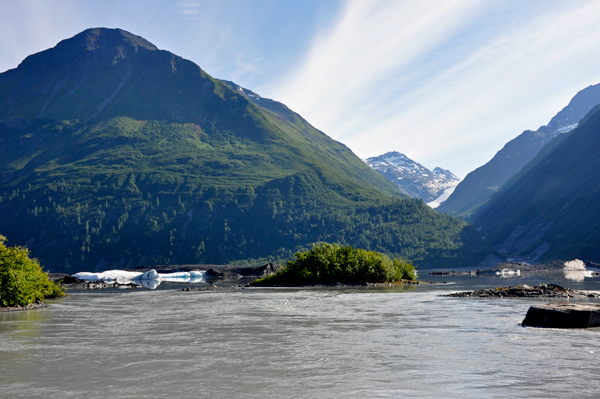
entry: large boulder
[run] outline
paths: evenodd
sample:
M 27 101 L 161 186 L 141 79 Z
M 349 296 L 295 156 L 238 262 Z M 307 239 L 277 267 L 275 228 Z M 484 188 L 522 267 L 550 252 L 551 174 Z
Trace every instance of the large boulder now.
M 550 303 L 544 305 L 534 306 L 530 307 L 525 318 L 521 324 L 524 326 L 555 328 L 584 328 L 600 326 L 600 304 L 584 303 Z

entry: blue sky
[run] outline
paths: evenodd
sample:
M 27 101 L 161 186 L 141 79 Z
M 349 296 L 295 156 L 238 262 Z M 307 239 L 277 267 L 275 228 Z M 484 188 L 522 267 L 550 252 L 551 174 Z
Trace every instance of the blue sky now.
M 497 1 L 475 0 L 413 1 L 391 0 L 236 0 L 205 1 L 111 0 L 0 0 L 0 72 L 15 67 L 28 55 L 52 47 L 58 42 L 90 27 L 118 27 L 142 36 L 160 48 L 192 60 L 214 77 L 231 80 L 264 96 L 283 102 L 327 134 L 350 147 L 361 159 L 390 151 L 400 151 L 431 169 L 437 166 L 449 169 L 461 177 L 486 162 L 508 141 L 527 129 L 534 130 L 548 122 L 580 90 L 600 81 L 600 0 L 509 0 Z

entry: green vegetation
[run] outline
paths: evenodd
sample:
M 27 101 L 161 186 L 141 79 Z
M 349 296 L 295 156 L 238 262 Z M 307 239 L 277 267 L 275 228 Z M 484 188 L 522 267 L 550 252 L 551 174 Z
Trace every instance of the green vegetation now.
M 7 247 L 5 244 L 6 238 L 0 235 L 0 307 L 19 306 L 26 306 L 36 301 L 40 301 L 46 298 L 50 298 L 59 297 L 64 295 L 63 291 L 55 284 L 48 280 L 47 274 L 43 272 L 37 260 L 29 257 L 29 252 L 26 248 L 18 247 Z
M 413 265 L 398 259 L 391 259 L 387 256 L 377 252 L 326 243 L 314 244 L 309 251 L 295 253 L 295 260 L 288 261 L 287 266 L 271 276 L 256 280 L 250 284 L 255 286 L 278 284 L 291 284 L 295 285 L 345 283 L 353 284 L 363 282 L 390 282 L 404 280 L 414 280 L 417 275 Z
M 463 221 L 436 213 L 421 201 L 405 198 L 392 183 L 366 165 L 345 146 L 322 133 L 281 103 L 260 100 L 264 107 L 209 76 L 196 65 L 120 30 L 92 29 L 62 42 L 55 48 L 30 56 L 16 69 L 0 74 L 0 161 L 0 231 L 9 232 L 13 242 L 27 246 L 48 270 L 72 273 L 102 267 L 117 268 L 191 263 L 222 264 L 253 259 L 274 261 L 288 259 L 314 242 L 333 242 L 377 251 L 425 265 L 461 260 L 472 264 L 485 253 L 480 241 Z

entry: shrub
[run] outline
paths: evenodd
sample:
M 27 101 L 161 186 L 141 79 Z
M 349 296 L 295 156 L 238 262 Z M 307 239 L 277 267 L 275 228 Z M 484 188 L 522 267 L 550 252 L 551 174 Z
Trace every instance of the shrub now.
M 6 240 L 5 236 L 0 235 L 0 307 L 15 306 L 26 306 L 36 301 L 40 301 L 45 298 L 49 298 L 63 296 L 64 294 L 60 287 L 49 280 L 47 275 L 42 269 L 37 260 L 29 257 L 29 252 L 27 248 L 19 247 L 8 247 L 4 244 Z
M 398 259 L 391 259 L 382 253 L 333 244 L 319 243 L 313 245 L 310 251 L 295 253 L 295 260 L 288 261 L 287 266 L 273 275 L 254 281 L 252 285 L 287 284 L 328 284 L 337 282 L 344 283 L 397 281 L 402 279 L 415 280 L 416 272 L 413 265 Z

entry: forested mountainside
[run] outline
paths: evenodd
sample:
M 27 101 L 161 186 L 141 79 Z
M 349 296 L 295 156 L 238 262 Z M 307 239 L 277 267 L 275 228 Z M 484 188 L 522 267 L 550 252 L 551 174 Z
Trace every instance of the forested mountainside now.
M 211 77 L 198 66 L 121 29 L 89 29 L 47 50 L 28 57 L 16 68 L 0 74 L 0 233 L 9 237 L 9 244 L 27 245 L 47 269 L 73 272 L 83 270 L 185 263 L 222 263 L 238 261 L 283 259 L 319 240 L 353 245 L 411 259 L 418 264 L 473 261 L 485 252 L 477 235 L 460 220 L 434 212 L 421 201 L 405 198 L 391 182 L 361 162 L 346 146 L 329 138 L 282 104 L 269 100 L 264 107 L 233 88 Z

